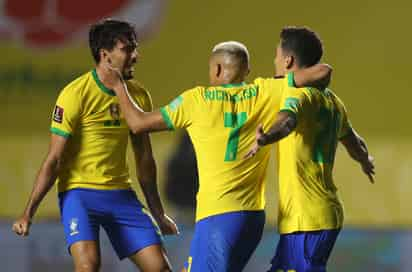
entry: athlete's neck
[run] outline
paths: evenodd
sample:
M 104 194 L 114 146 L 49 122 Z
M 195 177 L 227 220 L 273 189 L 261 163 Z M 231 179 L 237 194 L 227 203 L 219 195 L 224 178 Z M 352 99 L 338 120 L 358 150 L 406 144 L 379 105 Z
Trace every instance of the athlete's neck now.
M 98 64 L 95 68 L 97 76 L 100 81 L 106 88 L 111 89 L 113 88 L 112 84 L 114 80 L 113 77 L 113 73 L 110 71 L 107 70 L 109 69 L 100 64 Z

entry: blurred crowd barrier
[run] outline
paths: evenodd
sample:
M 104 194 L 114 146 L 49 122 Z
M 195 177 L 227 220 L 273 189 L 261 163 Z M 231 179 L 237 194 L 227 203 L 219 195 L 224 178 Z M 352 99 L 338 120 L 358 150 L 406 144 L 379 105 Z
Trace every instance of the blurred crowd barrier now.
M 362 272 L 366 271 L 381 272 L 409 272 L 412 264 L 412 232 L 398 231 L 377 230 L 371 231 L 355 229 L 348 229 L 341 232 L 329 262 L 329 271 L 340 272 Z M 44 223 L 34 224 L 31 235 L 24 239 L 18 239 L 11 233 L 9 223 L 1 222 L 0 227 L 1 242 L 4 249 L 0 255 L 1 272 L 29 272 L 52 271 L 68 272 L 73 270 L 72 260 L 67 250 L 63 236 L 63 229 L 59 223 Z M 180 271 L 188 255 L 193 228 L 185 225 L 181 225 L 181 234 L 176 237 L 165 237 L 164 243 L 174 270 Z M 278 237 L 273 229 L 267 229 L 264 233 L 262 240 L 244 271 L 248 272 L 265 271 L 270 267 L 270 261 L 273 256 Z M 134 267 L 127 259 L 119 262 L 104 231 L 100 233 L 101 238 L 102 258 L 102 272 L 136 271 Z

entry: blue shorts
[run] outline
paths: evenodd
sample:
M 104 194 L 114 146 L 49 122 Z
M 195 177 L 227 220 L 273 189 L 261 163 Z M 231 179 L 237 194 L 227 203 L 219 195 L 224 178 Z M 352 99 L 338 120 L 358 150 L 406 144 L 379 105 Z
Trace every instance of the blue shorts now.
M 190 272 L 206 272 L 210 271 L 217 272 L 227 272 L 231 271 L 236 272 L 242 271 L 261 239 L 265 221 L 265 215 L 264 211 L 241 211 L 237 212 L 232 212 L 208 217 L 197 222 L 195 226 L 194 236 L 191 243 L 190 254 L 187 262 L 184 267 Z
M 67 244 L 69 251 L 72 244 L 76 242 L 89 240 L 98 241 L 100 225 L 104 228 L 108 236 L 115 251 L 120 259 L 131 256 L 138 251 L 148 246 L 162 243 L 159 229 L 137 198 L 134 191 L 130 190 L 104 190 L 82 189 L 73 189 L 65 192 L 59 193 L 59 203 L 61 215 L 61 219 L 64 229 Z
M 331 252 L 333 248 L 338 235 L 341 229 L 337 229 L 335 230 L 327 230 L 304 232 L 299 232 L 280 235 L 280 238 L 275 255 L 271 262 L 272 266 L 269 272 L 285 272 L 289 271 L 300 272 L 326 272 L 326 265 Z

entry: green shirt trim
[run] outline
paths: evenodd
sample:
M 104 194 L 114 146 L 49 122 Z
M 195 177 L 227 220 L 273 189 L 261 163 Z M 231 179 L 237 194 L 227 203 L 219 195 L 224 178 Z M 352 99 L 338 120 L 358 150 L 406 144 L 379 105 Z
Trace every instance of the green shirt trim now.
M 161 109 L 160 107 L 160 112 L 169 130 L 173 130 L 175 129 L 171 120 L 167 111 L 163 106 Z
M 109 89 L 102 83 L 98 77 L 96 70 L 97 69 L 93 69 L 92 71 L 92 75 L 96 83 L 101 90 L 107 94 L 111 96 L 116 96 L 115 92 L 113 90 Z
M 68 138 L 72 135 L 71 134 L 61 130 L 57 128 L 51 127 L 50 129 L 51 133 L 61 136 L 67 139 Z
M 240 83 L 223 84 L 219 86 L 226 88 L 237 87 L 238 87 L 246 85 L 246 83 L 244 82 L 242 82 Z
M 289 72 L 287 75 L 288 86 L 291 87 L 296 87 L 295 81 L 294 78 L 294 72 Z

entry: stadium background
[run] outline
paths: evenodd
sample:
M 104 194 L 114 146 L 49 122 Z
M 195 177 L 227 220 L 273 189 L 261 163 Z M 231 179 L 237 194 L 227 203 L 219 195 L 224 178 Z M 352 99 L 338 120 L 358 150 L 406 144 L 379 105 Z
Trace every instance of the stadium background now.
M 0 150 L 0 259 L 3 266 L 0 271 L 53 271 L 55 266 L 61 271 L 71 271 L 71 261 L 64 248 L 63 233 L 60 226 L 55 192 L 51 192 L 42 203 L 32 228 L 32 236 L 24 240 L 14 237 L 10 230 L 12 220 L 23 210 L 37 170 L 46 153 L 49 136 L 50 115 L 60 89 L 77 76 L 90 69 L 93 64 L 87 45 L 87 26 L 98 18 L 109 16 L 124 18 L 136 23 L 142 37 L 140 52 L 142 56 L 136 67 L 136 76 L 151 92 L 155 107 L 162 106 L 182 91 L 195 85 L 207 84 L 207 59 L 212 46 L 220 41 L 237 40 L 245 43 L 250 49 L 252 70 L 249 79 L 262 75 L 270 77 L 273 73 L 273 59 L 280 29 L 286 25 L 307 25 L 319 33 L 325 45 L 324 61 L 334 66 L 332 87 L 345 102 L 353 124 L 366 139 L 375 158 L 377 168 L 376 185 L 370 185 L 356 164 L 340 149 L 337 156 L 335 171 L 336 182 L 345 205 L 345 230 L 339 239 L 331 260 L 330 271 L 403 271 L 411 271 L 412 243 L 410 201 L 412 194 L 411 172 L 412 162 L 412 128 L 409 123 L 412 80 L 408 69 L 411 62 L 412 37 L 409 33 L 411 4 L 407 1 L 320 1 L 302 2 L 209 0 L 205 1 L 182 0 L 178 1 L 147 0 L 143 1 L 90 1 L 82 8 L 81 1 L 51 0 L 22 1 L 0 0 L 0 113 L 1 119 Z M 276 219 L 277 184 L 273 163 L 268 172 L 267 197 L 267 232 L 246 271 L 265 271 L 274 249 L 277 236 L 275 232 Z M 175 268 L 180 268 L 187 253 L 192 231 L 192 211 L 183 209 L 166 201 L 167 212 L 181 222 L 182 236 L 165 238 Z M 153 135 L 153 146 L 158 165 L 161 194 L 165 199 L 166 164 L 178 144 L 180 134 L 162 133 Z M 113 254 L 109 244 L 103 240 L 103 271 L 127 271 L 132 268 L 125 262 L 120 264 Z

